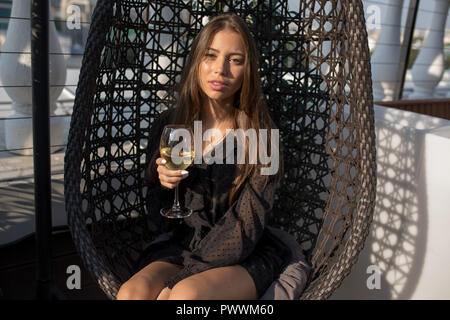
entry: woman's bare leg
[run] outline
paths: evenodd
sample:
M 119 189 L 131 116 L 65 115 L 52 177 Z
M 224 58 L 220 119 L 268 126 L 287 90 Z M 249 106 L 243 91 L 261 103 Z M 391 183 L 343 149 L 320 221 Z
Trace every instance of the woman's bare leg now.
M 172 277 L 182 269 L 181 267 L 170 263 L 160 261 L 156 261 L 151 263 L 138 272 L 122 285 L 117 295 L 117 300 L 155 300 L 164 287 L 164 282 Z
M 193 275 L 177 283 L 172 289 L 170 293 L 169 300 L 243 300 L 258 299 L 258 293 L 252 278 L 245 268 L 239 265 L 235 265 L 225 267 L 215 268 Z

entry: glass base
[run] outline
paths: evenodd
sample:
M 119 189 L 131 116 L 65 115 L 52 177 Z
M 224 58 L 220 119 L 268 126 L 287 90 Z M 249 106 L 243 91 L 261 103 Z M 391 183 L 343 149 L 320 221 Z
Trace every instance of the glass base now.
M 193 210 L 188 208 L 182 207 L 171 207 L 169 208 L 163 208 L 160 210 L 160 214 L 165 217 L 168 218 L 175 218 L 173 219 L 182 218 L 186 218 L 190 216 L 193 212 Z

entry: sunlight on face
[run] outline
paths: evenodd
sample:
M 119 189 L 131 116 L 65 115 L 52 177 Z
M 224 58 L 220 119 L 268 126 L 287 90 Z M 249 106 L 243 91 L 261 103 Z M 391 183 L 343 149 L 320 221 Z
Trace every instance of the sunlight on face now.
M 200 87 L 204 94 L 211 99 L 223 104 L 232 103 L 236 93 L 242 85 L 245 65 L 245 50 L 240 35 L 230 30 L 221 30 L 215 34 L 210 45 L 204 55 L 199 65 L 199 81 Z

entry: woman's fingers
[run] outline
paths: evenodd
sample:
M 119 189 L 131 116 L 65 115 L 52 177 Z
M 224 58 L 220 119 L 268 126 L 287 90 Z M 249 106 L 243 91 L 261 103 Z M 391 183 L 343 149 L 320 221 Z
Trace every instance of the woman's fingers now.
M 160 173 L 159 175 L 160 183 L 164 186 L 171 189 L 176 187 L 182 179 L 183 179 L 188 176 L 187 175 L 183 175 L 179 177 L 171 177 L 165 176 L 165 175 Z
M 156 159 L 156 164 L 158 165 L 162 165 L 166 163 L 166 160 L 164 158 L 160 157 Z
M 179 183 L 182 180 L 188 176 L 188 171 L 184 170 L 171 170 L 167 168 L 165 164 L 165 160 L 163 158 L 160 158 L 156 159 L 157 166 L 158 164 L 157 170 L 159 177 L 161 185 L 162 185 L 170 189 L 172 189 L 176 187 Z
M 158 158 L 157 161 L 158 166 L 157 169 L 158 173 L 167 177 L 168 178 L 180 178 L 178 179 L 171 179 L 171 181 L 178 181 L 184 178 L 188 175 L 188 171 L 186 170 L 172 170 L 168 169 L 166 165 L 160 161 L 158 164 L 158 160 L 163 158 Z

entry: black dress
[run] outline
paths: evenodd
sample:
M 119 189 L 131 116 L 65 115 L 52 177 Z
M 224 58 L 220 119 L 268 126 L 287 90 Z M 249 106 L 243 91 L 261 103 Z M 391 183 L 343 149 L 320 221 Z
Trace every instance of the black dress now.
M 192 209 L 194 214 L 184 219 L 170 219 L 162 217 L 159 212 L 160 208 L 171 206 L 174 198 L 174 190 L 168 190 L 160 185 L 155 165 L 147 171 L 149 186 L 147 196 L 148 222 L 150 230 L 162 236 L 165 240 L 151 243 L 144 251 L 135 266 L 134 274 L 153 261 L 164 261 L 183 266 L 182 271 L 165 283 L 168 288 L 172 288 L 178 282 L 194 274 L 213 268 L 239 264 L 247 270 L 253 279 L 259 295 L 263 295 L 265 291 L 278 276 L 291 257 L 291 251 L 273 234 L 265 228 L 273 203 L 274 195 L 277 185 L 274 174 L 264 188 L 264 177 L 257 172 L 247 180 L 231 207 L 228 203 L 229 192 L 238 169 L 236 164 L 227 164 L 225 157 L 234 151 L 234 159 L 237 159 L 236 140 L 233 148 L 228 148 L 224 141 L 213 147 L 212 156 L 223 147 L 223 164 L 213 163 L 192 164 L 188 169 L 189 175 L 179 183 L 180 204 Z M 170 111 L 165 111 L 155 122 L 150 132 L 149 149 L 149 160 L 154 162 L 159 156 L 159 141 L 164 125 L 168 123 Z

